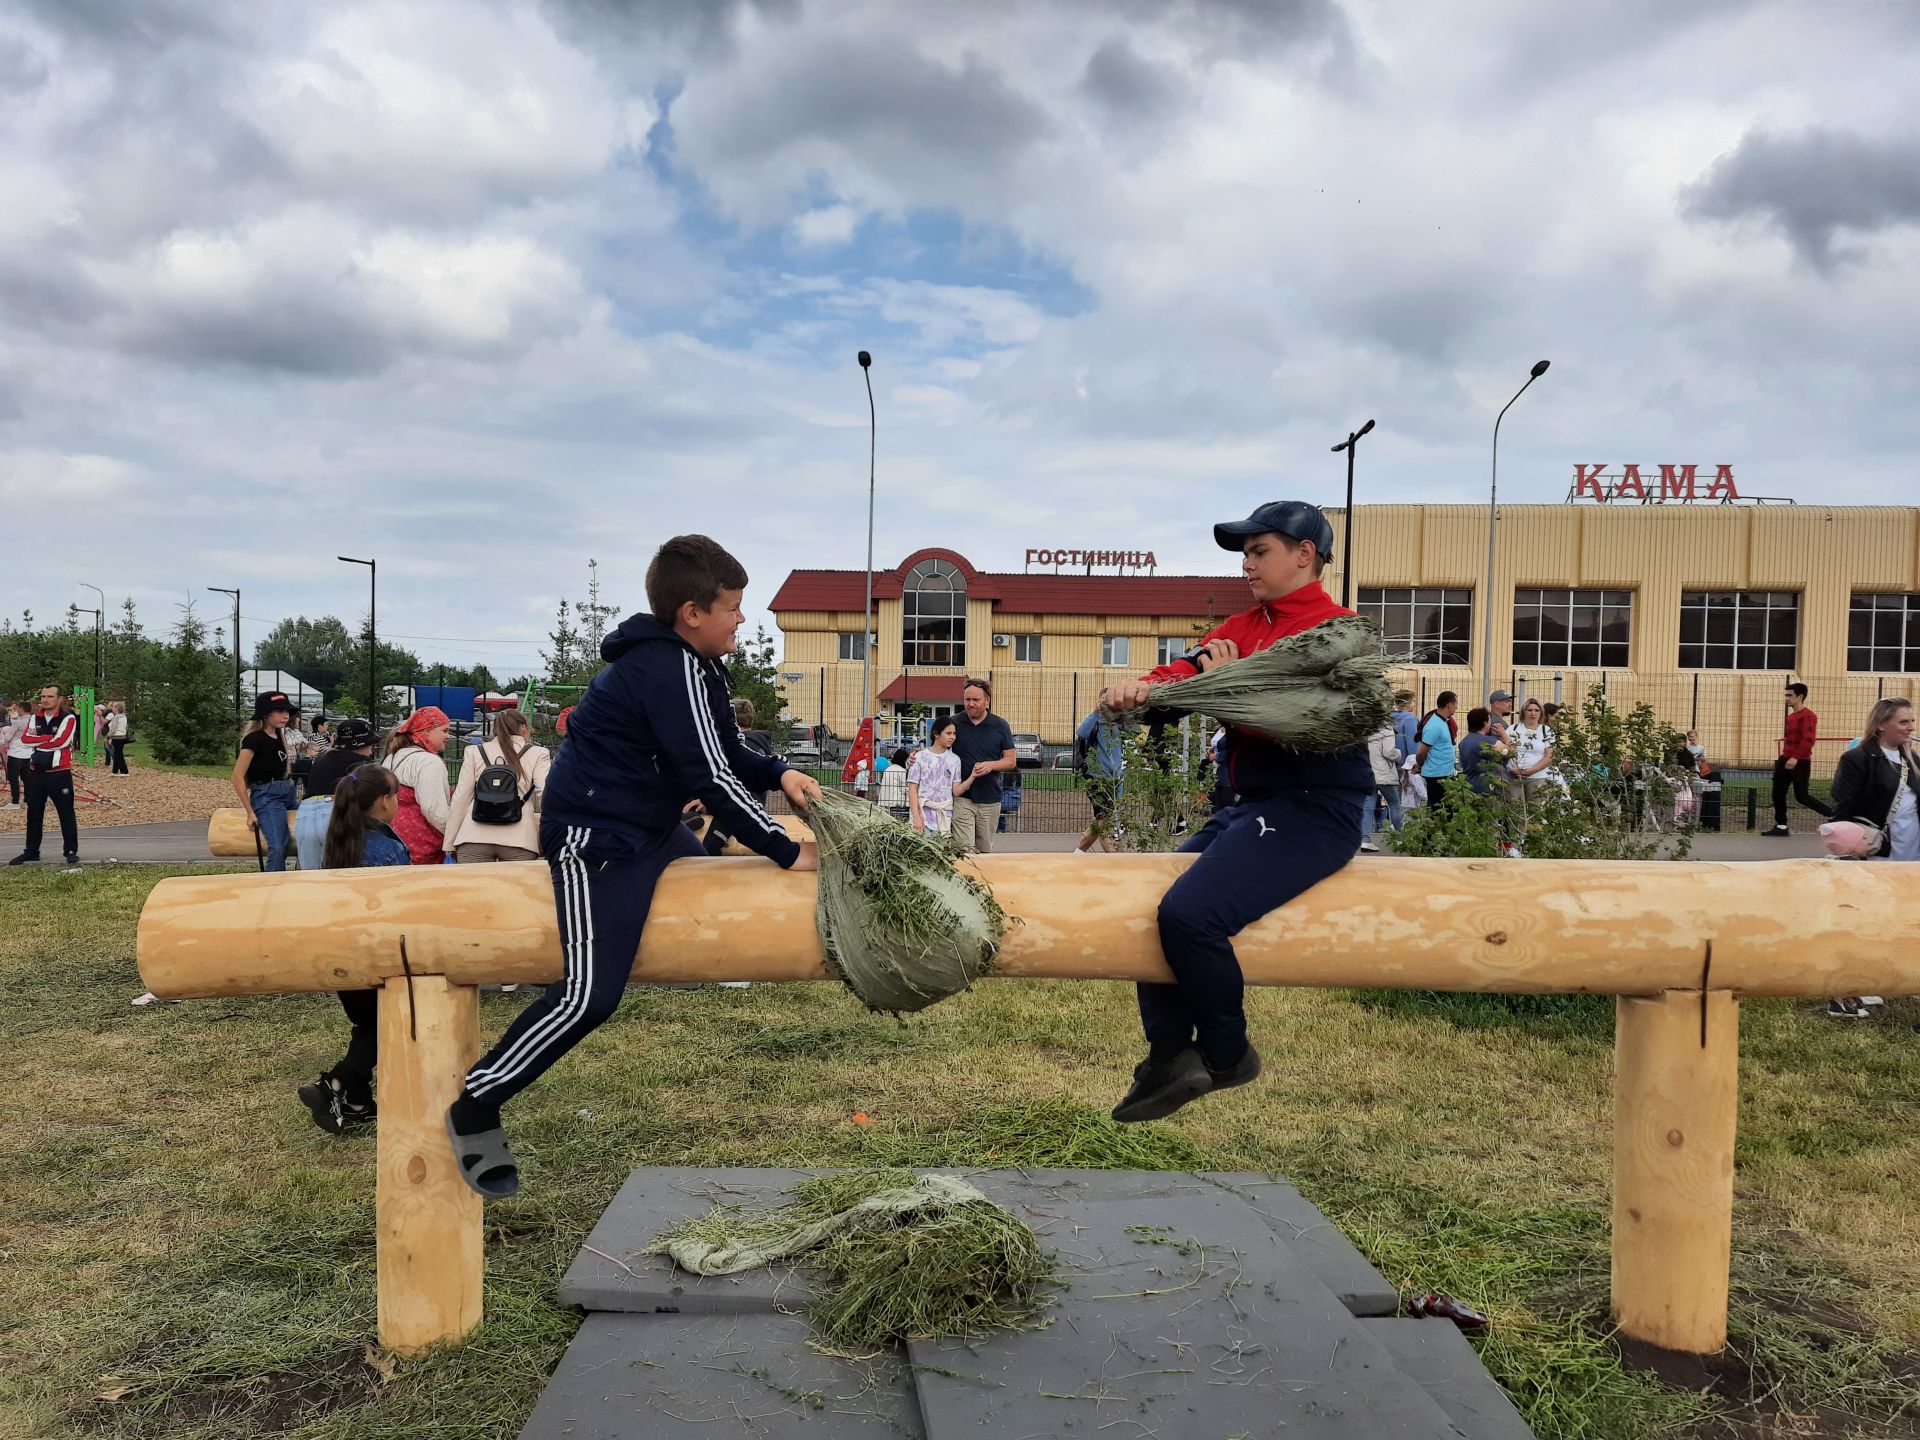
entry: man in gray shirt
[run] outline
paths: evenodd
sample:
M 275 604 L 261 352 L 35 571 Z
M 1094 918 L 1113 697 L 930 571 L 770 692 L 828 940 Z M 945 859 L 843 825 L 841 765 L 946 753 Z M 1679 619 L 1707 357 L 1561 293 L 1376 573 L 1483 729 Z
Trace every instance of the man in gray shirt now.
M 991 692 L 987 681 L 968 679 L 962 691 L 963 714 L 957 718 L 954 753 L 961 762 L 962 782 L 955 789 L 952 833 L 966 849 L 983 853 L 991 851 L 1002 799 L 1000 773 L 1014 771 L 1018 765 L 1011 732 L 1006 720 L 990 712 Z

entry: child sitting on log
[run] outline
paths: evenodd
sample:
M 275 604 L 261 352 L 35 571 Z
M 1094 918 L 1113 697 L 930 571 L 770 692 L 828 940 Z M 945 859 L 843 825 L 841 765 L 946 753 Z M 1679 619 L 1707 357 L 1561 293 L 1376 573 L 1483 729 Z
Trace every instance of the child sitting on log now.
M 815 780 L 745 746 L 729 700 L 725 656 L 734 650 L 747 574 L 736 559 L 709 537 L 689 534 L 666 541 L 650 564 L 645 583 L 652 614 L 629 616 L 600 646 L 605 668 L 570 714 L 566 743 L 552 762 L 541 816 L 540 843 L 553 879 L 565 978 L 521 1013 L 489 1053 L 472 1067 L 446 1120 L 460 1175 L 480 1195 L 494 1199 L 518 1192 L 518 1170 L 501 1125 L 500 1108 L 615 1012 L 632 969 L 656 883 L 671 860 L 702 855 L 701 845 L 681 823 L 683 807 L 694 797 L 733 837 L 787 869 L 817 870 L 817 846 L 794 841 L 755 797 L 776 786 L 798 807 L 821 793 Z
M 309 853 L 302 866 L 332 869 L 409 865 L 408 848 L 389 826 L 397 813 L 399 782 L 393 774 L 371 760 L 354 768 L 330 786 L 331 808 L 319 858 Z M 341 1060 L 314 1082 L 298 1087 L 297 1094 L 320 1129 L 336 1135 L 377 1118 L 372 1086 L 377 1060 L 378 990 L 364 989 L 336 993 L 352 1027 L 348 1048 Z M 366 729 L 366 722 L 349 720 L 340 727 L 345 735 L 354 724 Z
M 1259 734 L 1229 726 L 1223 772 L 1237 801 L 1218 811 L 1179 848 L 1200 856 L 1163 896 L 1157 915 L 1162 950 L 1177 983 L 1139 985 L 1139 1007 L 1150 1051 L 1112 1117 L 1122 1123 L 1164 1118 L 1204 1094 L 1249 1083 L 1261 1073 L 1261 1058 L 1247 1039 L 1242 976 L 1231 938 L 1244 928 L 1345 866 L 1355 855 L 1363 805 L 1374 785 L 1364 745 L 1320 754 L 1282 748 Z M 1334 603 L 1317 579 L 1333 551 L 1332 527 L 1317 508 L 1301 501 L 1263 503 L 1248 519 L 1214 526 L 1219 546 L 1239 552 L 1255 606 L 1225 621 L 1186 656 L 1103 692 L 1100 703 L 1109 711 L 1151 709 L 1151 687 L 1226 665 L 1350 611 Z

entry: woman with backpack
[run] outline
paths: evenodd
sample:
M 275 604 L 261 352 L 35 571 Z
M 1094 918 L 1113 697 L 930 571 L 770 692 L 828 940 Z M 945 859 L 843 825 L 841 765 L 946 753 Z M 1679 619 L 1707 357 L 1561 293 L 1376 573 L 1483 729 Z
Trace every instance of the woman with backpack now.
M 399 781 L 379 764 L 366 762 L 349 771 L 333 785 L 328 824 L 320 853 L 306 857 L 311 867 L 333 869 L 407 865 L 410 861 L 407 847 L 389 827 L 398 810 Z M 348 1049 L 336 1066 L 296 1091 L 320 1129 L 336 1135 L 377 1118 L 372 1087 L 377 1057 L 378 1031 L 378 993 L 376 989 L 336 992 L 352 1026 Z
M 443 755 L 450 727 L 449 717 L 436 706 L 425 706 L 415 711 L 389 735 L 383 764 L 400 782 L 398 809 L 391 826 L 405 844 L 413 864 L 444 864 L 444 839 L 451 816 L 451 790 Z
M 527 861 L 540 859 L 537 815 L 551 761 L 551 752 L 531 740 L 529 722 L 517 709 L 502 710 L 494 721 L 494 737 L 483 744 L 467 746 L 442 847 L 462 864 L 495 861 Z

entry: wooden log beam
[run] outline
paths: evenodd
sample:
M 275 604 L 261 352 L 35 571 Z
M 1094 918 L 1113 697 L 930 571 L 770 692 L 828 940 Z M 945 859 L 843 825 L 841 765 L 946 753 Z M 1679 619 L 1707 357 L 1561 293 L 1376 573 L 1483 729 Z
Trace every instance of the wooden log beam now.
M 256 858 L 255 844 L 252 832 L 245 819 L 245 812 L 236 806 L 215 810 L 209 818 L 207 843 L 210 853 L 217 857 L 241 858 L 252 860 Z M 288 816 L 289 831 L 287 853 L 290 857 L 297 852 L 292 832 L 293 811 Z
M 1801 861 L 1735 863 L 1362 859 L 1241 934 L 1235 944 L 1251 984 L 1649 995 L 1700 987 L 1762 996 L 1920 992 L 1920 867 Z M 561 974 L 555 911 L 546 866 L 526 864 L 168 878 L 154 888 L 139 921 L 138 958 L 144 983 L 163 998 L 367 988 L 401 974 L 401 938 L 415 974 L 442 974 L 456 984 L 553 981 Z M 1005 977 L 1166 980 L 1154 918 L 1159 899 L 1192 856 L 1011 854 L 970 861 L 1018 924 L 1010 929 L 996 972 Z M 676 861 L 661 880 L 633 972 L 635 981 L 799 980 L 824 978 L 811 875 L 782 872 L 759 858 Z
M 1715 1354 L 1726 1345 L 1732 1230 L 1735 1134 L 1738 1105 L 1738 1000 L 1722 991 L 1621 998 L 1617 1003 L 1612 1280 L 1612 1314 L 1627 1337 L 1667 1350 L 1692 1354 Z

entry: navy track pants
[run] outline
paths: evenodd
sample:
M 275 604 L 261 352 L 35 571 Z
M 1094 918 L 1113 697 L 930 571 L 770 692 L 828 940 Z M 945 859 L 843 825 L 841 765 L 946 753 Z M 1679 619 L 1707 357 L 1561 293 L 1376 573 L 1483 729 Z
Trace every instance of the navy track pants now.
M 564 961 L 564 979 L 521 1012 L 496 1044 L 468 1073 L 464 1093 L 485 1104 L 498 1107 L 521 1092 L 616 1011 L 627 985 L 658 878 L 671 861 L 704 853 L 689 829 L 679 826 L 647 845 L 607 831 L 543 821 L 540 839 L 552 873 Z
M 1165 893 L 1158 910 L 1158 936 L 1176 984 L 1139 984 L 1138 997 L 1143 1026 L 1154 1058 L 1168 1058 L 1195 1044 L 1208 1066 L 1227 1069 L 1243 1058 L 1247 1045 L 1243 975 L 1230 939 L 1242 929 L 1344 867 L 1355 855 L 1363 804 L 1373 797 L 1364 790 L 1312 789 L 1246 800 L 1217 812 L 1179 851 L 1204 853 Z

